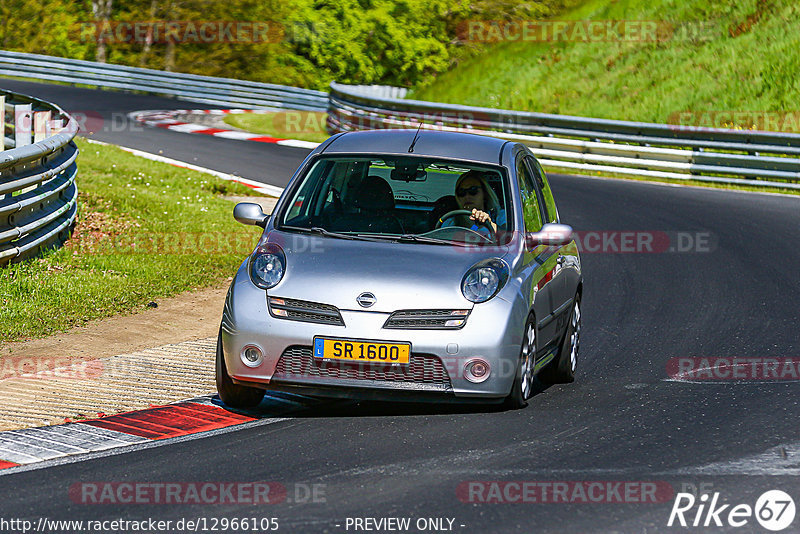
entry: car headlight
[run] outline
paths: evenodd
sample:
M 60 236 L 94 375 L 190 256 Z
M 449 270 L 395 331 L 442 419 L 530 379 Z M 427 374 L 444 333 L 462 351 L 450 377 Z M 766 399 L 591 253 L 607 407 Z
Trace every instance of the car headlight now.
M 505 263 L 501 260 L 496 258 L 482 261 L 471 267 L 467 272 L 463 279 L 461 284 L 462 292 L 466 299 L 475 303 L 481 303 L 487 301 L 497 294 L 505 284 L 509 276 L 509 270 Z
M 285 273 L 286 265 L 285 255 L 282 249 L 277 245 L 273 243 L 267 243 L 259 246 L 251 256 L 249 262 L 249 272 L 251 280 L 257 287 L 264 289 L 270 289 L 279 283 Z

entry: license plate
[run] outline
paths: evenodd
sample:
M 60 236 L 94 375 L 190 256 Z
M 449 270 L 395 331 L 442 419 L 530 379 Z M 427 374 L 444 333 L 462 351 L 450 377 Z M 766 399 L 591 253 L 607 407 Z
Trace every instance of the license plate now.
M 391 343 L 342 339 L 320 338 L 314 338 L 314 354 L 315 360 L 339 361 L 349 361 L 371 363 L 396 364 L 407 365 L 410 361 L 410 351 L 411 345 L 407 343 Z

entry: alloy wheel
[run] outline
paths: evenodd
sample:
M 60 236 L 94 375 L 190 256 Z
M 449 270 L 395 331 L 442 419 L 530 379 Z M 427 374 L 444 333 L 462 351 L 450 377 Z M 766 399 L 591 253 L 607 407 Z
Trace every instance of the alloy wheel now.
M 578 301 L 575 301 L 572 317 L 572 330 L 570 342 L 570 364 L 572 372 L 574 373 L 577 364 L 577 360 L 580 338 L 581 321 L 580 306 Z
M 535 363 L 535 334 L 533 324 L 529 323 L 526 330 L 522 353 L 523 363 L 522 361 L 521 386 L 521 390 L 524 399 L 528 399 L 531 395 L 532 387 L 533 371 Z

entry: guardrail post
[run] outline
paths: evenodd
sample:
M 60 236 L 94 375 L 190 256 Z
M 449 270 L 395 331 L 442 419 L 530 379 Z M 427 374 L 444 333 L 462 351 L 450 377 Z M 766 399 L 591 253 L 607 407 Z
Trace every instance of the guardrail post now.
M 5 122 L 5 96 L 0 95 L 0 153 L 5 149 L 5 131 L 6 127 Z
M 50 131 L 49 135 L 55 135 L 59 133 L 63 130 L 64 126 L 64 119 L 54 119 L 48 123 L 48 127 Z
M 73 141 L 77 128 L 76 121 L 55 104 L 9 91 L 0 90 L 0 109 L 3 115 L 3 126 L 0 131 L 4 138 L 6 150 L 0 159 L 0 268 L 11 262 L 22 261 L 37 255 L 46 249 L 60 246 L 72 231 L 77 214 L 76 159 L 79 151 Z
M 32 104 L 18 104 L 14 106 L 14 131 L 15 147 L 19 148 L 23 146 L 30 145 L 32 140 Z
M 37 143 L 45 139 L 49 136 L 48 129 L 49 131 L 49 123 L 52 115 L 50 111 L 37 111 L 39 112 L 34 112 L 33 117 L 34 143 Z

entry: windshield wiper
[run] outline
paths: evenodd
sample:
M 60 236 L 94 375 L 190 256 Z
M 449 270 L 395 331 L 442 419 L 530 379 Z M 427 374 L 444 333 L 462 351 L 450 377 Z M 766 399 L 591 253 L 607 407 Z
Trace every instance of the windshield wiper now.
M 366 236 L 355 235 L 328 231 L 327 229 L 320 227 L 306 227 L 282 226 L 278 229 L 285 230 L 301 231 L 299 232 L 318 234 L 327 237 L 346 239 L 353 240 L 375 241 L 374 239 L 370 239 Z
M 413 234 L 390 235 L 384 234 L 356 234 L 360 236 L 399 242 L 415 242 L 442 245 L 449 245 L 466 246 L 466 244 L 454 241 L 450 241 Z

